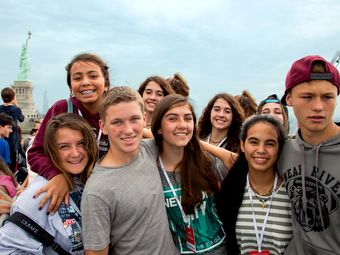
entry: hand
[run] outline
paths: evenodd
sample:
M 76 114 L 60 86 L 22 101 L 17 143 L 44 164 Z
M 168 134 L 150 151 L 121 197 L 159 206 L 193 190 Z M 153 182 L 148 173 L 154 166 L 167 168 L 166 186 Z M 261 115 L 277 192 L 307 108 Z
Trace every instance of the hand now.
M 10 210 L 12 203 L 13 202 L 9 202 L 4 200 L 0 200 L 0 215 L 3 214 L 9 214 L 10 212 Z
M 69 202 L 69 188 L 67 182 L 65 178 L 62 174 L 59 174 L 52 178 L 45 186 L 41 188 L 35 193 L 34 198 L 36 198 L 43 193 L 46 192 L 45 196 L 41 200 L 39 205 L 39 209 L 41 209 L 51 197 L 52 199 L 48 208 L 48 212 L 53 214 L 57 211 L 59 207 L 63 200 L 68 206 Z

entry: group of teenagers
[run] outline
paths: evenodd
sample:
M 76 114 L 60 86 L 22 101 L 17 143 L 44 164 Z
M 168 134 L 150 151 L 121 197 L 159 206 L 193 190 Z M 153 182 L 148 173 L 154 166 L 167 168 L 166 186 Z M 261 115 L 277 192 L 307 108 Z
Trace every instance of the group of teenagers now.
M 181 80 L 180 76 L 167 80 L 157 76 L 150 77 L 141 84 L 138 91 L 124 86 L 110 87 L 108 67 L 98 55 L 85 53 L 75 56 L 66 67 L 68 84 L 71 94 L 69 99 L 57 101 L 48 111 L 28 153 L 28 162 L 32 171 L 38 174 L 30 180 L 28 186 L 12 203 L 10 215 L 19 212 L 28 216 L 53 236 L 56 243 L 68 254 L 277 254 L 340 254 L 340 173 L 338 164 L 340 157 L 340 127 L 332 120 L 340 87 L 339 71 L 321 56 L 307 56 L 294 62 L 287 74 L 283 99 L 273 94 L 259 104 L 258 113 L 246 118 L 243 110 L 235 98 L 226 93 L 217 94 L 208 104 L 198 120 L 188 97 L 189 91 L 187 85 L 170 86 Z M 0 230 L 0 254 L 59 254 L 54 248 L 43 244 L 13 222 L 7 220 Z M 292 107 L 300 127 L 295 135 L 289 136 L 288 113 L 286 105 Z

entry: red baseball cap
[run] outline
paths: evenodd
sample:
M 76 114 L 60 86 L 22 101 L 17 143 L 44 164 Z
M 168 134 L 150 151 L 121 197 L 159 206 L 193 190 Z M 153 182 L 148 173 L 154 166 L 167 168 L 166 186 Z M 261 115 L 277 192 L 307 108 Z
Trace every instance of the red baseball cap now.
M 319 56 L 315 55 L 310 55 L 312 56 L 307 56 L 294 62 L 291 67 L 287 74 L 285 84 L 285 91 L 284 95 L 281 100 L 282 104 L 286 105 L 286 99 L 287 93 L 290 89 L 299 84 L 307 81 L 314 80 L 327 80 L 332 83 L 336 86 L 338 90 L 338 95 L 340 90 L 340 79 L 338 71 L 335 66 L 323 58 Z M 312 64 L 316 61 L 323 62 L 327 73 L 312 73 Z

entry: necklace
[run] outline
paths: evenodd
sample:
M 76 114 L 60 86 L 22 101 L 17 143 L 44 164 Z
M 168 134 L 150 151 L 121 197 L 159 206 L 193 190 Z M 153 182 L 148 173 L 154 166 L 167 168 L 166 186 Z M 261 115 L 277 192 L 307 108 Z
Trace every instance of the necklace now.
M 208 142 L 211 143 L 216 144 L 220 144 L 220 143 L 225 141 L 227 137 L 223 137 L 223 138 L 217 141 L 215 141 L 212 139 L 212 135 L 210 134 L 208 138 Z
M 219 140 L 220 141 L 215 141 L 211 138 L 210 137 L 210 142 L 213 143 L 218 144 L 216 143 L 220 143 L 223 139 Z
M 254 194 L 257 199 L 261 204 L 262 208 L 265 209 L 267 205 L 266 202 L 268 201 L 269 197 L 272 193 L 273 192 L 273 188 L 274 184 L 273 185 L 269 191 L 265 194 L 261 193 L 256 190 L 251 182 L 250 183 L 249 181 L 250 187 L 253 191 Z

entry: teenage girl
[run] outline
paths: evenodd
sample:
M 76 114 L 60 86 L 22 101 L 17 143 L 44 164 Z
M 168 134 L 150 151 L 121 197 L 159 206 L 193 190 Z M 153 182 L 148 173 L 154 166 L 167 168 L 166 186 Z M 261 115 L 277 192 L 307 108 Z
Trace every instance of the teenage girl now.
M 223 223 L 227 236 L 227 242 L 228 254 L 282 254 L 287 246 L 292 236 L 291 207 L 285 186 L 282 181 L 277 172 L 277 160 L 283 146 L 285 138 L 285 132 L 282 126 L 277 119 L 269 115 L 254 115 L 245 121 L 242 127 L 240 135 L 241 151 L 238 158 L 226 178 L 222 183 L 221 191 L 218 197 L 218 212 Z
M 55 212 L 64 198 L 68 203 L 68 197 L 67 195 L 69 191 L 66 180 L 59 169 L 53 165 L 52 161 L 48 158 L 43 149 L 44 135 L 47 123 L 49 119 L 58 114 L 68 112 L 73 112 L 83 117 L 89 123 L 96 135 L 97 142 L 99 146 L 99 158 L 108 150 L 108 142 L 107 137 L 101 134 L 99 126 L 99 103 L 104 93 L 109 89 L 110 85 L 108 66 L 101 58 L 94 54 L 84 53 L 75 56 L 66 67 L 67 75 L 67 83 L 70 89 L 71 97 L 67 100 L 61 100 L 55 103 L 48 111 L 35 138 L 32 146 L 28 151 L 28 162 L 32 170 L 49 180 L 48 184 L 37 191 L 37 196 L 46 191 L 46 193 L 40 204 L 41 207 L 52 197 L 49 207 L 49 212 Z
M 144 110 L 146 115 L 145 118 L 145 127 L 149 129 L 150 129 L 151 125 L 152 116 L 156 106 L 164 97 L 170 94 L 174 93 L 173 90 L 168 82 L 163 78 L 159 76 L 151 76 L 146 79 L 146 80 L 142 82 L 138 89 L 139 94 L 142 96 L 144 104 Z
M 83 254 L 83 247 L 81 231 L 81 221 L 80 204 L 83 187 L 92 170 L 97 157 L 97 149 L 95 137 L 92 129 L 86 121 L 78 115 L 71 113 L 65 113 L 51 118 L 46 126 L 44 138 L 44 149 L 47 155 L 55 167 L 59 169 L 67 182 L 70 190 L 70 201 L 69 205 L 62 203 L 55 214 L 49 214 L 47 210 L 47 206 L 39 207 L 38 205 L 42 197 L 36 199 L 32 199 L 35 192 L 47 184 L 48 180 L 38 175 L 29 186 L 18 197 L 12 206 L 11 213 L 20 212 L 29 217 L 43 228 L 54 237 L 54 241 L 60 245 L 64 250 L 72 254 Z M 35 239 L 23 229 L 11 222 L 6 222 L 4 226 L 0 228 L 0 254 L 16 254 L 20 253 L 31 254 L 55 254 L 51 247 L 46 247 L 39 241 Z
M 222 227 L 222 224 L 217 215 L 215 207 L 215 200 L 214 195 L 219 191 L 219 183 L 226 174 L 227 170 L 221 171 L 213 168 L 212 159 L 202 151 L 199 140 L 196 134 L 196 117 L 192 107 L 185 97 L 177 94 L 172 94 L 164 98 L 158 105 L 155 110 L 153 117 L 151 130 L 159 150 L 159 169 L 163 187 L 168 218 L 170 227 L 176 244 L 182 254 L 194 253 L 215 254 L 225 254 L 225 234 Z
M 286 106 L 282 104 L 280 100 L 277 96 L 276 94 L 272 94 L 262 101 L 260 103 L 258 107 L 258 114 L 269 114 L 275 117 L 280 121 L 284 128 L 287 135 L 289 132 L 289 125 L 288 110 Z
M 239 152 L 239 142 L 238 138 L 241 126 L 244 119 L 244 115 L 242 109 L 236 100 L 230 95 L 226 93 L 221 93 L 216 95 L 210 100 L 208 104 L 203 111 L 198 123 L 199 132 L 198 134 L 201 139 L 213 145 L 224 148 L 230 151 L 235 152 Z

